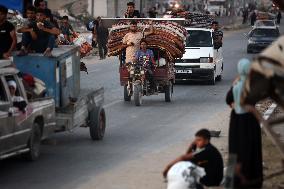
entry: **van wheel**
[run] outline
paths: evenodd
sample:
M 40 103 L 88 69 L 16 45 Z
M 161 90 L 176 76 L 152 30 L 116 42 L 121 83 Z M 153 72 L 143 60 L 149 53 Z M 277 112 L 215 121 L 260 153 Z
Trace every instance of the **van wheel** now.
M 89 112 L 89 125 L 88 123 L 90 135 L 93 141 L 94 140 L 102 140 L 104 136 L 106 127 L 106 117 L 104 108 L 101 107 L 97 109 L 99 110 L 94 109 Z
M 208 82 L 209 85 L 215 85 L 216 84 L 215 71 L 213 70 L 211 74 L 211 78 Z
M 216 81 L 221 81 L 222 79 L 222 75 L 218 75 L 216 78 Z
M 32 132 L 29 140 L 27 145 L 30 151 L 25 155 L 26 159 L 30 161 L 34 161 L 38 159 L 40 155 L 41 135 L 42 136 L 41 130 L 39 125 L 38 123 L 34 123 L 32 130 Z

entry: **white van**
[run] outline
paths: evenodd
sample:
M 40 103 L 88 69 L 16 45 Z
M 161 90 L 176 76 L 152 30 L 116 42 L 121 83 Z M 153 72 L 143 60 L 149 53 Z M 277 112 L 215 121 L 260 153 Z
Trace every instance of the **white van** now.
M 213 36 L 212 38 L 213 31 L 212 29 L 198 28 L 186 28 L 188 35 L 186 41 L 186 51 L 182 58 L 183 59 L 176 59 L 175 65 L 176 75 L 176 81 L 183 80 L 203 80 L 208 81 L 211 85 L 215 85 L 215 82 L 222 79 L 223 66 L 223 62 L 222 47 L 218 49 L 214 49 L 213 40 Z

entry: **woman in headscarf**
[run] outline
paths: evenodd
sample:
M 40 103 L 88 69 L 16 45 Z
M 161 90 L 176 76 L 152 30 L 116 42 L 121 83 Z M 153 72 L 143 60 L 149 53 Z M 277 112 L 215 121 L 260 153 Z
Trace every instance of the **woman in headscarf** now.
M 262 160 L 261 137 L 261 129 L 258 121 L 254 114 L 245 106 L 241 104 L 241 95 L 244 87 L 244 83 L 246 78 L 249 73 L 251 62 L 247 59 L 241 59 L 238 64 L 238 69 L 239 77 L 234 83 L 232 87 L 229 91 L 226 98 L 227 103 L 232 109 L 230 120 L 229 135 L 229 154 L 236 155 L 237 159 L 235 186 L 234 188 L 261 188 L 263 179 Z

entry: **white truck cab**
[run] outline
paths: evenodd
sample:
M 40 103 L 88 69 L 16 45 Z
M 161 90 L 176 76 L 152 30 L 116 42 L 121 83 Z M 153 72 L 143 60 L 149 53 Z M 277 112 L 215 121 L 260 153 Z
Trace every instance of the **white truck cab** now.
M 209 81 L 210 84 L 215 85 L 216 80 L 221 80 L 222 78 L 223 66 L 223 62 L 222 47 L 218 49 L 214 49 L 213 40 L 213 29 L 197 28 L 186 28 L 188 34 L 186 40 L 186 44 L 185 53 L 181 59 L 176 59 L 175 65 L 176 75 L 176 80 L 202 80 Z

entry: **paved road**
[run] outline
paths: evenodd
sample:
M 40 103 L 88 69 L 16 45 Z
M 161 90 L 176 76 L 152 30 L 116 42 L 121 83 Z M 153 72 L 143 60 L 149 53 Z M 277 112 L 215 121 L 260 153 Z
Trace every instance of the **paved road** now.
M 246 31 L 242 31 L 229 33 L 225 38 L 224 48 L 225 64 L 224 79 L 215 86 L 209 86 L 198 83 L 191 83 L 175 85 L 174 102 L 165 104 L 163 95 L 144 98 L 144 103 L 142 107 L 135 107 L 133 102 L 127 103 L 123 102 L 123 90 L 119 83 L 118 66 L 116 58 L 110 58 L 104 61 L 87 60 L 90 75 L 82 74 L 81 81 L 81 85 L 86 88 L 96 88 L 100 86 L 105 86 L 105 99 L 107 118 L 107 129 L 104 141 L 95 142 L 90 140 L 88 131 L 82 128 L 78 129 L 71 133 L 62 133 L 54 135 L 51 139 L 51 144 L 43 146 L 41 157 L 39 161 L 31 163 L 25 161 L 20 158 L 14 158 L 0 162 L 0 189 L 14 189 L 18 188 L 25 189 L 69 189 L 82 188 L 92 179 L 99 183 L 101 180 L 96 180 L 97 176 L 111 171 L 119 166 L 143 156 L 166 148 L 170 145 L 176 144 L 183 140 L 190 140 L 196 130 L 201 129 L 196 125 L 201 125 L 215 119 L 216 115 L 227 110 L 226 106 L 224 102 L 225 95 L 231 84 L 236 74 L 236 68 L 238 60 L 243 57 L 247 57 L 245 46 L 246 41 L 242 34 Z M 112 188 L 123 188 L 119 184 Z M 106 188 L 101 184 L 100 188 Z

